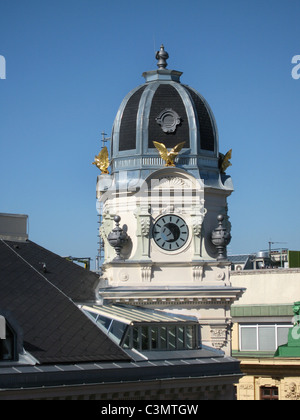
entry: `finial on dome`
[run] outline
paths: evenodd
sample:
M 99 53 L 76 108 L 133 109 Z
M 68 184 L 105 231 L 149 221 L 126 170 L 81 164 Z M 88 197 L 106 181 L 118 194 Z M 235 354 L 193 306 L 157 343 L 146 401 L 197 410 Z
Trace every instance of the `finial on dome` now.
M 157 51 L 155 57 L 158 61 L 157 64 L 158 69 L 145 72 L 142 74 L 145 78 L 147 83 L 150 82 L 159 80 L 168 81 L 174 81 L 180 83 L 180 77 L 183 73 L 178 71 L 166 69 L 167 65 L 167 61 L 165 61 L 169 58 L 169 54 L 164 50 L 164 45 L 162 44 L 159 51 Z
M 160 48 L 160 51 L 157 51 L 156 55 L 156 59 L 158 60 L 157 66 L 159 69 L 163 69 L 167 67 L 167 61 L 166 61 L 169 57 L 168 53 L 164 50 L 164 45 L 162 44 Z

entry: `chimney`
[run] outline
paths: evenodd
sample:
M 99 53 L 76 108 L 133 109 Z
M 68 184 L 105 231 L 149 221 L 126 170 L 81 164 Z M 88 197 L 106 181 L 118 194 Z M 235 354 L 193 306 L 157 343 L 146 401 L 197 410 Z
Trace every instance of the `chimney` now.
M 28 215 L 16 214 L 0 213 L 0 239 L 5 240 L 24 242 L 24 241 L 28 240 L 28 229 L 27 231 L 28 223 Z

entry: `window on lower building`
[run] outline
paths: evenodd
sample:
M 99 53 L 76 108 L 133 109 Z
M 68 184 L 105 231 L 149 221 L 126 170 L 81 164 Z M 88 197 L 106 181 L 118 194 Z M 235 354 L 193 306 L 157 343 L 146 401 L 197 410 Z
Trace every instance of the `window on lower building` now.
M 278 388 L 276 387 L 267 387 L 264 386 L 260 387 L 260 399 L 263 400 L 278 400 Z
M 282 324 L 243 324 L 239 326 L 240 348 L 241 351 L 275 351 L 279 346 L 287 343 L 288 339 L 288 334 L 289 330 L 293 326 Z

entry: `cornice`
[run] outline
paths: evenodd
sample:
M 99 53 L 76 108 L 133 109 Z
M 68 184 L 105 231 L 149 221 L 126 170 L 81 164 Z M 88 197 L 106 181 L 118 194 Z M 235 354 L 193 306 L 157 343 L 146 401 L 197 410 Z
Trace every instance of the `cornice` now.
M 172 289 L 171 288 L 159 289 L 152 288 L 146 289 L 128 289 L 124 288 L 102 289 L 99 290 L 99 294 L 105 303 L 113 303 L 139 306 L 150 305 L 160 306 L 164 305 L 171 306 L 209 306 L 216 305 L 218 306 L 231 305 L 244 294 L 244 289 L 228 287 L 204 288 Z

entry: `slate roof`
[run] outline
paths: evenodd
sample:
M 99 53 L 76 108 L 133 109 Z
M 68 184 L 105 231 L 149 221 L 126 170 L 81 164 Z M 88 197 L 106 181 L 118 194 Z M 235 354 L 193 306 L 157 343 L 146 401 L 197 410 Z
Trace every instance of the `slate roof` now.
M 129 356 L 96 327 L 77 306 L 75 302 L 95 300 L 95 288 L 98 282 L 98 276 L 55 254 L 30 241 L 22 242 L 5 241 L 0 239 L 0 312 L 9 313 L 22 330 L 25 350 L 34 356 L 41 364 L 52 363 L 67 363 L 129 360 Z M 46 263 L 47 269 L 44 273 L 42 263 Z
M 186 85 L 172 81 L 161 80 L 161 81 L 148 82 L 132 90 L 124 99 L 120 107 L 114 124 L 113 137 L 113 142 L 118 143 L 117 157 L 119 152 L 131 151 L 137 149 L 139 141 L 146 141 L 148 149 L 155 149 L 152 139 L 165 144 L 167 148 L 173 147 L 180 142 L 185 141 L 184 148 L 191 148 L 189 131 L 197 126 L 199 131 L 198 138 L 198 153 L 200 153 L 200 149 L 215 152 L 215 124 L 205 100 L 198 92 Z M 162 111 L 167 109 L 176 111 L 181 120 L 175 131 L 171 133 L 164 132 L 156 119 Z M 191 115 L 187 115 L 186 109 L 194 110 Z M 142 118 L 138 121 L 140 115 L 150 115 L 146 118 Z

